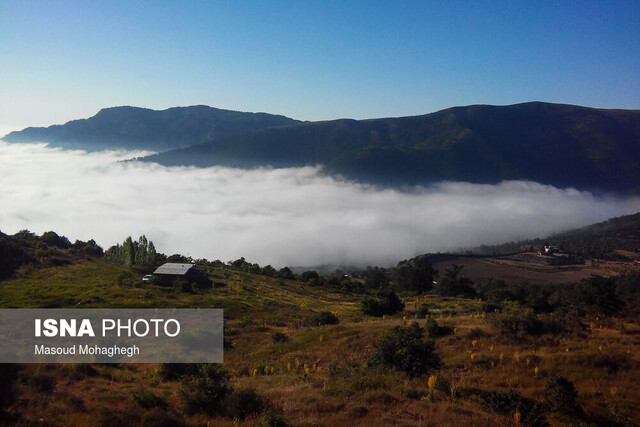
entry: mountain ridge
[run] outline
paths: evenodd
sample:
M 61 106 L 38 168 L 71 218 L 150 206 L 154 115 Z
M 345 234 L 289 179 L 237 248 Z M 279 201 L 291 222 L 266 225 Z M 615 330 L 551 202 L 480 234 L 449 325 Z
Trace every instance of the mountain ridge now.
M 12 132 L 2 138 L 8 142 L 46 142 L 56 147 L 85 149 L 91 151 L 117 148 L 132 149 L 146 149 L 156 151 L 165 151 L 248 131 L 274 126 L 280 126 L 299 122 L 284 116 L 265 113 L 251 113 L 220 109 L 202 105 L 184 107 L 174 107 L 163 110 L 155 110 L 141 107 L 123 106 L 103 108 L 90 118 L 69 121 L 63 125 L 55 125 L 47 127 L 29 127 L 21 131 Z
M 144 159 L 168 166 L 176 165 L 250 167 L 295 167 L 320 164 L 327 172 L 358 181 L 388 186 L 423 185 L 445 180 L 492 184 L 505 180 L 530 180 L 556 186 L 608 192 L 639 193 L 640 187 L 640 110 L 607 110 L 561 104 L 533 102 L 504 106 L 478 105 L 451 108 L 419 116 L 360 120 L 342 119 L 330 121 L 298 123 L 282 127 L 258 130 L 151 156 Z
M 137 107 L 111 107 L 100 110 L 95 116 L 45 128 L 30 128 L 8 134 L 4 139 L 9 142 L 45 141 L 54 146 L 92 150 L 119 148 L 152 150 L 161 153 L 141 159 L 169 166 L 183 165 L 205 167 L 217 165 L 242 168 L 265 167 L 294 167 L 321 165 L 325 172 L 351 180 L 391 187 L 425 185 L 446 180 L 493 184 L 506 180 L 529 180 L 558 187 L 611 193 L 640 194 L 640 110 L 606 109 L 534 101 L 511 105 L 491 105 L 481 104 L 453 107 L 423 115 L 359 120 L 345 119 L 305 122 L 266 113 L 246 113 L 203 106 L 177 107 L 159 111 Z

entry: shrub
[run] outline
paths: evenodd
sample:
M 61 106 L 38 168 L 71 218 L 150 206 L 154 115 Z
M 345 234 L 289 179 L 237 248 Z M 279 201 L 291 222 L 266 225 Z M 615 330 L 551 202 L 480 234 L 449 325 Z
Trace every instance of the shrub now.
M 236 390 L 225 399 L 226 412 L 227 416 L 242 419 L 261 413 L 268 409 L 270 406 L 269 402 L 264 398 L 258 394 L 252 389 L 243 389 L 241 390 Z
M 183 292 L 189 293 L 193 293 L 195 292 L 192 284 L 189 280 L 181 278 L 177 279 L 174 283 L 174 287 L 178 289 Z
M 428 315 L 430 314 L 428 304 L 424 303 L 423 303 L 416 312 L 416 315 L 420 318 L 424 318 Z
M 357 405 L 359 406 L 354 406 L 350 408 L 348 412 L 350 417 L 357 418 L 361 418 L 367 415 L 369 411 L 366 407 Z
M 17 377 L 17 373 L 20 368 L 19 365 L 9 364 L 0 364 L 0 378 L 3 378 L 0 382 L 0 413 L 16 399 L 17 395 L 17 391 L 15 384 Z
M 452 332 L 451 328 L 447 327 L 439 326 L 435 319 L 431 318 L 428 318 L 425 325 L 426 331 L 428 336 L 432 338 L 440 337 L 448 335 Z
M 291 426 L 286 420 L 283 415 L 272 410 L 268 410 L 262 417 L 258 425 L 261 427 L 289 427 Z
M 439 368 L 441 363 L 439 357 L 435 354 L 433 341 L 423 341 L 424 331 L 416 322 L 407 327 L 402 327 L 398 326 L 383 333 L 375 345 L 376 350 L 367 363 L 371 366 L 380 365 L 392 367 L 405 372 L 412 377 L 419 376 L 431 370 Z
M 392 291 L 389 292 L 381 293 L 378 298 L 369 297 L 362 300 L 361 303 L 361 309 L 363 314 L 378 317 L 385 315 L 392 315 L 404 309 L 404 304 L 396 294 Z
M 198 374 L 184 377 L 179 388 L 180 397 L 183 404 L 185 412 L 190 415 L 201 412 L 211 415 L 221 412 L 223 400 L 232 392 L 232 388 L 229 383 L 230 375 L 228 371 L 222 365 L 216 364 L 204 364 L 199 366 Z
M 288 335 L 282 332 L 278 331 L 272 333 L 271 338 L 273 343 L 283 343 L 288 341 L 289 337 Z
M 167 403 L 165 399 L 148 390 L 139 390 L 133 392 L 133 398 L 134 402 L 138 404 L 141 408 L 149 409 L 157 407 L 163 408 L 167 407 Z
M 43 233 L 40 240 L 50 246 L 54 246 L 62 249 L 66 249 L 72 246 L 71 242 L 64 236 L 60 236 L 56 233 L 52 231 L 48 231 Z
M 192 375 L 196 375 L 199 370 L 199 364 L 173 363 L 162 363 L 158 369 L 158 373 L 163 381 L 172 381 L 177 380 L 185 376 Z
M 410 389 L 406 390 L 405 395 L 407 398 L 415 400 L 419 400 L 423 397 L 427 395 L 427 393 L 425 390 L 415 389 Z
M 254 322 L 253 323 L 253 318 L 250 316 L 243 316 L 242 320 L 240 322 L 239 327 L 244 328 L 245 328 L 252 325 Z
M 487 410 L 492 411 L 505 416 L 512 416 L 516 411 L 520 413 L 522 423 L 527 425 L 544 426 L 548 425 L 546 418 L 546 410 L 540 403 L 528 398 L 523 398 L 518 390 L 512 389 L 506 393 L 495 391 L 490 392 L 482 391 L 478 393 L 481 400 L 481 405 Z
M 56 385 L 56 379 L 52 375 L 37 373 L 31 376 L 28 380 L 28 384 L 33 387 L 37 391 L 43 393 L 53 393 Z
M 505 302 L 503 311 L 494 318 L 494 322 L 496 325 L 502 338 L 518 341 L 523 341 L 533 336 L 540 336 L 544 331 L 544 325 L 536 316 L 531 308 L 521 308 L 517 303 L 509 302 Z
M 544 392 L 545 400 L 551 411 L 569 415 L 582 415 L 582 408 L 577 404 L 576 399 L 578 394 L 572 382 L 565 378 L 554 373 L 547 381 Z
M 620 370 L 628 370 L 632 367 L 629 359 L 626 355 L 622 354 L 599 354 L 592 358 L 592 363 L 595 368 L 606 369 L 609 374 L 616 374 Z
M 150 410 L 144 413 L 140 422 L 140 427 L 178 427 L 186 425 L 177 419 L 176 417 L 165 410 L 157 407 Z
M 129 408 L 122 410 L 118 410 L 104 407 L 99 409 L 99 415 L 97 425 L 103 427 L 126 427 L 134 425 L 139 425 L 141 421 L 140 413 Z
M 316 313 L 311 316 L 307 319 L 305 323 L 310 326 L 334 325 L 339 323 L 339 319 L 335 315 L 330 312 L 326 311 L 323 311 Z
M 72 365 L 72 371 L 70 377 L 73 380 L 78 381 L 83 379 L 87 377 L 93 377 L 98 375 L 98 371 L 90 364 L 83 363 L 80 363 Z
M 396 397 L 384 391 L 372 391 L 365 394 L 364 398 L 367 403 L 378 403 L 386 405 L 392 404 L 398 401 Z

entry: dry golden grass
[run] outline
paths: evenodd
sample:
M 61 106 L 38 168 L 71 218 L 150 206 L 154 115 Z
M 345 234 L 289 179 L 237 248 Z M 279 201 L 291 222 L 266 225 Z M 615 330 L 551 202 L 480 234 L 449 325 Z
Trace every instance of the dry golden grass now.
M 211 272 L 218 285 L 214 290 L 194 295 L 173 294 L 154 288 L 146 289 L 154 298 L 176 306 L 215 306 L 224 308 L 233 348 L 225 352 L 225 365 L 233 375 L 232 383 L 235 388 L 252 388 L 268 398 L 290 423 L 296 425 L 481 425 L 508 425 L 514 422 L 514 414 L 501 415 L 485 410 L 473 390 L 506 392 L 515 387 L 526 397 L 541 402 L 546 382 L 553 372 L 572 380 L 578 392 L 578 401 L 593 424 L 612 419 L 611 405 L 636 424 L 640 424 L 640 389 L 637 384 L 640 373 L 640 327 L 627 319 L 623 327 L 610 328 L 610 319 L 588 319 L 595 324 L 584 339 L 575 334 L 544 336 L 519 343 L 501 340 L 490 315 L 478 315 L 479 301 L 436 297 L 405 298 L 406 313 L 379 319 L 361 316 L 358 309 L 358 297 L 336 294 L 294 282 L 262 277 L 225 269 L 215 269 Z M 257 425 L 258 419 L 252 418 L 242 421 L 202 415 L 186 416 L 181 411 L 176 382 L 161 382 L 155 365 L 95 365 L 98 375 L 75 379 L 71 365 L 31 365 L 23 367 L 19 384 L 20 398 L 9 410 L 14 414 L 21 414 L 26 420 L 54 425 L 92 425 L 108 419 L 109 414 L 129 414 L 139 420 L 149 411 L 139 407 L 132 398 L 135 391 L 149 390 L 166 400 L 169 413 L 193 425 Z M 368 368 L 366 363 L 380 334 L 392 327 L 415 321 L 424 325 L 426 320 L 413 318 L 413 311 L 426 302 L 439 325 L 457 329 L 455 333 L 434 340 L 444 366 L 437 373 L 436 385 L 429 387 L 429 375 L 410 380 L 403 372 Z M 100 282 L 109 306 L 124 304 L 140 292 L 138 287 Z M 342 321 L 337 326 L 303 327 L 304 317 L 319 310 L 331 310 Z M 36 373 L 55 377 L 55 386 L 52 392 L 37 391 L 29 381 Z M 7 283 L 16 302 L 33 291 L 28 278 Z M 276 330 L 289 335 L 288 342 L 273 343 L 270 336 Z M 570 422 L 561 416 L 552 415 L 548 418 L 552 425 L 565 425 Z M 62 271 L 68 286 L 78 286 L 69 271 Z M 243 324 L 243 316 L 251 316 L 253 324 Z

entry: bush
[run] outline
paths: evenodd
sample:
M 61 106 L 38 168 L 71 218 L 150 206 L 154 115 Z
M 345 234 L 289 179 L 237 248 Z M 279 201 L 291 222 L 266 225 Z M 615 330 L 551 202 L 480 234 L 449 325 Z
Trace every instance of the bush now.
M 623 354 L 599 354 L 592 358 L 592 363 L 595 368 L 602 369 L 606 369 L 608 373 L 612 375 L 617 373 L 621 370 L 627 370 L 631 369 L 632 365 L 629 358 Z
M 427 393 L 425 390 L 417 389 L 410 389 L 406 390 L 405 395 L 407 398 L 415 400 L 419 400 L 423 397 L 427 395 Z
M 133 398 L 134 402 L 138 404 L 141 408 L 149 409 L 157 407 L 163 408 L 167 407 L 167 403 L 165 399 L 148 390 L 133 391 Z
M 213 415 L 222 411 L 222 404 L 224 400 L 232 391 L 231 385 L 229 384 L 230 376 L 229 372 L 222 365 L 216 364 L 204 364 L 199 366 L 198 375 L 184 377 L 179 388 L 180 397 L 184 407 L 185 412 L 190 415 L 197 413 L 205 413 L 209 415 Z
M 40 240 L 50 246 L 54 246 L 61 249 L 69 249 L 72 245 L 68 238 L 64 236 L 60 236 L 56 233 L 52 231 L 48 231 L 43 233 Z
M 521 308 L 517 303 L 509 302 L 505 302 L 503 311 L 494 318 L 494 321 L 502 338 L 517 341 L 523 341 L 533 336 L 540 336 L 544 331 L 544 325 L 536 316 L 531 308 Z
M 17 373 L 20 368 L 19 365 L 9 364 L 0 364 L 0 378 L 3 378 L 0 382 L 0 413 L 16 399 L 18 393 L 15 384 L 17 377 Z
M 198 374 L 199 370 L 199 364 L 175 363 L 162 363 L 158 369 L 158 373 L 163 381 L 172 381 L 177 380 L 185 376 L 194 375 Z
M 235 390 L 232 394 L 228 396 L 225 402 L 227 416 L 240 419 L 242 420 L 246 418 L 263 412 L 269 408 L 270 406 L 269 402 L 264 398 L 258 394 L 252 389 L 244 389 L 240 390 Z
M 544 392 L 545 400 L 551 411 L 569 415 L 583 415 L 582 408 L 577 404 L 576 399 L 578 394 L 572 382 L 565 378 L 554 373 L 547 381 Z
M 549 425 L 546 419 L 546 410 L 540 403 L 528 398 L 523 398 L 518 390 L 512 389 L 506 393 L 495 391 L 489 392 L 481 391 L 478 393 L 481 400 L 481 405 L 487 410 L 492 411 L 505 416 L 513 416 L 517 410 L 521 415 L 521 422 L 526 425 L 545 426 Z
M 56 379 L 51 375 L 39 373 L 36 373 L 28 379 L 28 384 L 34 388 L 37 392 L 46 393 L 52 393 L 55 389 L 56 383 Z
M 252 325 L 254 322 L 253 323 L 253 318 L 250 316 L 243 316 L 243 317 L 238 327 L 245 328 Z
M 271 336 L 272 342 L 275 343 L 283 343 L 288 341 L 289 337 L 288 335 L 282 332 L 276 331 Z
M 348 413 L 350 417 L 355 418 L 361 418 L 367 415 L 369 411 L 366 407 L 357 405 L 359 406 L 354 406 L 349 409 Z
M 369 297 L 362 300 L 361 303 L 361 309 L 363 314 L 378 317 L 385 315 L 392 315 L 404 309 L 404 304 L 396 294 L 392 291 L 389 292 L 381 293 L 378 298 Z
M 261 427 L 289 427 L 291 426 L 286 420 L 283 415 L 272 410 L 268 410 L 262 417 L 258 425 Z
M 428 315 L 430 314 L 428 304 L 425 303 L 424 302 L 416 312 L 416 315 L 420 318 L 424 318 Z
M 71 380 L 79 381 L 87 377 L 93 377 L 99 374 L 97 370 L 90 364 L 83 363 L 73 364 L 71 368 L 72 370 L 70 377 Z
M 326 311 L 322 311 L 317 313 L 316 313 L 308 318 L 305 323 L 310 326 L 332 325 L 339 324 L 339 319 L 335 315 L 330 312 Z
M 185 425 L 184 423 L 180 421 L 173 415 L 169 413 L 165 410 L 160 408 L 155 408 L 151 410 L 144 413 L 140 422 L 140 427 L 179 427 Z
M 189 280 L 181 278 L 177 279 L 174 283 L 174 287 L 178 289 L 183 292 L 190 293 L 195 293 L 195 291 L 192 284 Z
M 425 325 L 426 331 L 428 336 L 432 338 L 440 337 L 448 335 L 452 332 L 451 328 L 447 327 L 439 326 L 435 319 L 431 318 L 428 318 Z
M 435 354 L 433 341 L 423 341 L 424 331 L 416 322 L 407 327 L 402 327 L 398 326 L 382 334 L 375 345 L 376 350 L 369 360 L 369 366 L 381 365 L 394 368 L 406 372 L 409 376 L 414 377 L 420 376 L 431 370 L 438 369 L 441 363 L 439 357 Z

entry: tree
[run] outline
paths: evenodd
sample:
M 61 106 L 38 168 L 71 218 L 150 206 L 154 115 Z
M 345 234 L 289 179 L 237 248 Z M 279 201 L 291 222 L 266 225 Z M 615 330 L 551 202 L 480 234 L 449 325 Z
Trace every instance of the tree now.
M 416 321 L 407 327 L 403 327 L 397 326 L 390 330 L 382 334 L 375 345 L 376 350 L 368 362 L 369 366 L 381 365 L 394 368 L 406 372 L 409 376 L 414 377 L 420 376 L 432 370 L 439 368 L 441 363 L 439 358 L 435 352 L 435 347 L 433 341 L 424 341 L 424 331 Z
M 54 246 L 63 249 L 69 249 L 72 245 L 68 238 L 64 236 L 60 236 L 56 233 L 52 231 L 46 231 L 39 239 L 50 246 Z
M 312 284 L 316 284 L 320 276 L 319 275 L 316 271 L 312 270 L 307 270 L 309 271 L 304 271 L 301 275 L 301 281 L 306 282 L 312 282 Z
M 395 278 L 396 282 L 400 288 L 417 292 L 418 293 L 423 293 L 427 292 L 433 288 L 433 282 L 438 273 L 433 267 L 429 261 L 427 256 L 420 256 L 408 261 L 401 261 L 397 266 L 395 270 Z
M 230 374 L 224 366 L 217 364 L 204 364 L 200 366 L 196 375 L 185 377 L 182 381 L 179 390 L 180 395 L 186 413 L 191 415 L 201 412 L 211 415 L 222 412 L 223 406 L 223 400 L 232 393 L 233 388 L 230 384 Z
M 582 415 L 583 413 L 582 409 L 576 401 L 578 394 L 572 382 L 564 377 L 554 373 L 547 381 L 544 392 L 545 400 L 551 411 L 571 415 Z
M 469 279 L 461 274 L 463 266 L 459 265 L 455 265 L 450 269 L 446 269 L 445 277 L 438 282 L 434 289 L 435 293 L 445 296 L 449 296 L 453 297 L 457 296 L 470 297 L 474 297 L 476 294 L 475 290 L 470 286 L 474 283 Z
M 123 243 L 122 252 L 123 263 L 125 267 L 130 269 L 133 265 L 135 260 L 135 248 L 131 236 L 128 236 Z
M 295 275 L 293 273 L 290 268 L 285 266 L 278 271 L 278 275 L 280 278 L 287 279 L 291 279 L 291 280 L 295 279 Z
M 385 315 L 392 315 L 404 309 L 404 304 L 394 291 L 380 291 L 377 298 L 369 297 L 366 298 L 361 301 L 361 309 L 363 314 L 378 317 Z
M 364 273 L 365 287 L 368 289 L 384 289 L 389 285 L 389 281 L 385 269 L 377 267 L 368 267 Z
M 125 240 L 122 245 L 116 245 L 111 247 L 105 252 L 105 256 L 112 261 L 120 263 L 130 269 L 135 265 L 140 267 L 147 268 L 155 266 L 156 262 L 160 261 L 163 256 L 157 253 L 154 245 L 152 241 L 147 239 L 144 234 L 135 242 L 129 235 Z M 188 262 L 182 259 L 173 262 Z
M 154 245 L 152 241 L 149 241 L 148 248 L 147 256 L 146 265 L 151 266 L 155 266 L 157 257 L 157 253 Z
M 142 266 L 147 264 L 147 257 L 148 251 L 147 253 L 148 242 L 145 235 L 141 235 L 139 239 L 137 245 L 134 257 L 135 264 Z

